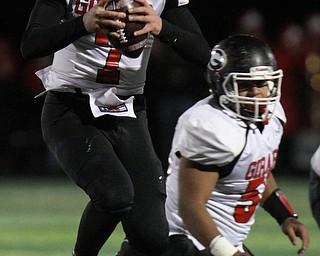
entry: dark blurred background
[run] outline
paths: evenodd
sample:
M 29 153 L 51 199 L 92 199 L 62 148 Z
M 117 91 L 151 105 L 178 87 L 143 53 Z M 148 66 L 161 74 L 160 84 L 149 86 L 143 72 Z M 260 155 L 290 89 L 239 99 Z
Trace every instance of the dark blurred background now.
M 230 34 L 237 33 L 245 33 L 254 35 L 267 42 L 273 49 L 278 62 L 278 66 L 284 70 L 284 75 L 281 100 L 287 114 L 288 121 L 281 146 L 277 168 L 280 173 L 302 175 L 308 175 L 310 157 L 320 142 L 320 5 L 314 1 L 294 1 L 282 0 L 278 1 L 200 0 L 191 0 L 190 9 L 198 21 L 203 33 L 212 47 L 222 39 Z M 63 174 L 43 143 L 40 125 L 40 117 L 43 98 L 33 98 L 43 90 L 34 72 L 50 64 L 51 56 L 26 62 L 22 59 L 19 49 L 20 41 L 35 0 L 18 0 L 9 2 L 0 11 L 0 122 L 0 176 L 58 176 Z M 198 67 L 181 59 L 169 48 L 156 40 L 148 70 L 146 93 L 148 100 L 149 122 L 154 144 L 165 170 L 167 166 L 167 158 L 176 121 L 179 115 L 199 99 L 209 94 L 205 83 L 203 73 Z

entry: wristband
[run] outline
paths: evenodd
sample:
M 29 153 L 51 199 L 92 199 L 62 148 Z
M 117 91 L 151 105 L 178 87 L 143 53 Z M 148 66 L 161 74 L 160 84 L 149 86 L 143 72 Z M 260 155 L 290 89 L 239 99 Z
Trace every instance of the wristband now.
M 211 254 L 215 256 L 233 256 L 238 250 L 225 238 L 220 235 L 219 235 L 215 237 L 214 237 L 210 243 L 209 247 L 210 249 Z
M 281 191 L 280 189 L 276 189 L 266 200 L 263 205 L 263 207 L 270 215 L 276 219 L 279 225 L 281 225 L 285 219 L 289 218 L 290 217 L 298 218 L 298 216 L 292 208 L 284 195 Z

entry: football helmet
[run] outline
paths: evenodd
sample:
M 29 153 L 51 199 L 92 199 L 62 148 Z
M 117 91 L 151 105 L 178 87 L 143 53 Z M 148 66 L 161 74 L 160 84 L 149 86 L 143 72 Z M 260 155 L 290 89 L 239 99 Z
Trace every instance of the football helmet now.
M 210 61 L 207 66 L 206 77 L 209 84 L 210 90 L 222 108 L 233 111 L 240 118 L 254 122 L 264 122 L 275 112 L 276 104 L 280 101 L 281 89 L 281 85 L 283 74 L 281 69 L 277 70 L 275 58 L 269 46 L 255 37 L 247 35 L 234 35 L 228 37 L 220 42 L 212 49 Z M 268 96 L 264 98 L 245 96 L 241 96 L 239 93 L 244 84 L 255 84 L 255 86 L 267 86 L 268 90 Z

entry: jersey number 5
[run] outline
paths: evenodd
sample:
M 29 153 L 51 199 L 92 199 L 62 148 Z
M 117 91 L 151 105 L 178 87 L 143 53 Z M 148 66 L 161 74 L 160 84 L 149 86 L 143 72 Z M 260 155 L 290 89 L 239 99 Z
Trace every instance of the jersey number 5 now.
M 253 215 L 260 200 L 260 198 L 258 188 L 264 181 L 264 177 L 260 178 L 255 180 L 250 181 L 246 191 L 242 196 L 240 200 L 244 204 L 238 204 L 235 208 L 234 217 L 237 223 L 247 223 Z

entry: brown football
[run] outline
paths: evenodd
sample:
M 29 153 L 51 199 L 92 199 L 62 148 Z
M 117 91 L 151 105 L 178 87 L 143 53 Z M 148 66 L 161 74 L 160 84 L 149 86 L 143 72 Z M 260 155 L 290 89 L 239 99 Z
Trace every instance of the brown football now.
M 144 27 L 144 23 L 130 21 L 126 18 L 122 21 L 126 23 L 126 25 L 124 29 L 113 30 L 116 31 L 120 34 L 120 38 L 118 39 L 110 37 L 108 39 L 112 46 L 118 50 L 122 54 L 129 57 L 134 58 L 139 57 L 143 49 L 146 44 L 147 38 L 147 33 L 140 36 L 134 36 L 134 32 L 143 28 Z M 140 6 L 140 4 L 132 0 L 112 0 L 106 5 L 106 10 L 113 11 L 119 11 L 124 12 L 128 15 L 128 9 L 134 7 Z

